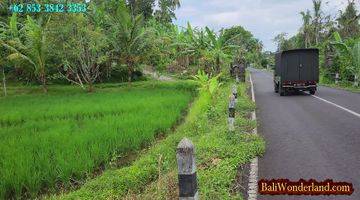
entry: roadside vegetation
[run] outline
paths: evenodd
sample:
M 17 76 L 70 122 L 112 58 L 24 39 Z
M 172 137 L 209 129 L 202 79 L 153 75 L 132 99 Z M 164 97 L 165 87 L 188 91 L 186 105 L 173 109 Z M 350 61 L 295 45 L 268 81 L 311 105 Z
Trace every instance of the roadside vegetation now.
M 48 13 L 34 14 L 14 14 L 9 12 L 10 2 L 0 2 L 0 75 L 1 79 L 0 114 L 0 198 L 17 199 L 37 198 L 92 199 L 117 199 L 131 196 L 150 199 L 172 198 L 176 193 L 176 161 L 174 157 L 177 143 L 184 137 L 190 137 L 198 148 L 199 180 L 201 195 L 205 198 L 239 198 L 238 193 L 233 188 L 238 167 L 264 151 L 264 141 L 258 136 L 248 134 L 255 123 L 246 118 L 248 111 L 255 108 L 245 93 L 247 85 L 240 85 L 241 95 L 240 99 L 241 115 L 236 134 L 227 133 L 227 96 L 230 92 L 228 76 L 230 63 L 235 62 L 258 67 L 266 66 L 267 60 L 262 52 L 263 44 L 240 25 L 224 29 L 217 32 L 207 27 L 195 27 L 188 23 L 185 28 L 174 25 L 175 11 L 181 4 L 178 0 L 139 1 L 111 0 L 107 1 L 93 0 L 87 6 L 87 13 L 67 14 Z M 148 79 L 142 74 L 145 68 L 150 73 L 170 74 L 183 81 L 173 79 L 162 83 Z M 184 122 L 177 123 L 183 119 L 190 102 L 193 102 Z M 169 184 L 162 184 L 162 180 L 170 180 Z
M 247 86 L 244 84 L 239 85 L 239 97 L 237 127 L 235 132 L 228 132 L 227 117 L 228 96 L 230 91 L 230 83 L 226 83 L 211 94 L 208 90 L 202 90 L 192 106 L 183 124 L 177 128 L 175 132 L 149 149 L 143 151 L 142 155 L 133 163 L 129 166 L 114 170 L 108 170 L 101 176 L 93 180 L 88 181 L 81 189 L 71 193 L 58 196 L 53 196 L 49 199 L 163 199 L 174 199 L 178 198 L 177 185 L 177 178 L 176 149 L 178 143 L 183 137 L 187 137 L 193 141 L 196 148 L 196 156 L 198 169 L 199 193 L 202 199 L 242 199 L 236 179 L 239 166 L 248 162 L 256 156 L 260 155 L 264 152 L 265 146 L 263 139 L 259 136 L 251 134 L 252 129 L 257 125 L 248 118 L 248 114 L 256 107 L 247 95 Z
M 159 5 L 155 7 L 155 0 L 145 1 L 135 1 L 113 0 L 107 1 L 93 0 L 88 4 L 87 13 L 70 14 L 44 13 L 40 15 L 34 14 L 11 14 L 9 10 L 10 2 L 4 2 L 0 7 L 0 65 L 2 84 L 2 95 L 6 96 L 6 89 L 8 84 L 12 85 L 16 84 L 41 85 L 44 94 L 48 91 L 48 85 L 57 84 L 72 84 L 90 92 L 95 90 L 95 84 L 107 82 L 131 82 L 141 79 L 142 70 L 146 67 L 154 71 L 178 73 L 183 78 L 196 74 L 199 69 L 214 75 L 223 70 L 227 70 L 229 62 L 235 60 L 246 63 L 261 64 L 262 56 L 262 43 L 241 26 L 223 29 L 218 33 L 206 27 L 202 28 L 194 27 L 189 23 L 186 27 L 179 27 L 171 23 L 175 17 L 174 12 L 180 5 L 180 1 L 168 0 L 157 1 Z M 47 1 L 38 1 L 42 3 Z
M 300 14 L 304 23 L 297 34 L 289 38 L 286 33 L 282 33 L 275 37 L 274 40 L 278 45 L 278 51 L 299 48 L 316 48 L 320 49 L 321 83 L 328 86 L 332 86 L 344 88 L 354 91 L 359 91 L 360 71 L 360 14 L 357 8 L 358 2 L 355 0 L 348 0 L 345 10 L 340 10 L 336 16 L 326 15 L 323 8 L 326 2 L 322 0 L 313 0 L 313 6 L 312 10 L 307 10 L 300 13 Z M 336 84 L 336 73 L 339 77 L 339 80 Z M 274 56 L 270 54 L 270 59 Z M 274 63 L 273 59 L 270 63 Z

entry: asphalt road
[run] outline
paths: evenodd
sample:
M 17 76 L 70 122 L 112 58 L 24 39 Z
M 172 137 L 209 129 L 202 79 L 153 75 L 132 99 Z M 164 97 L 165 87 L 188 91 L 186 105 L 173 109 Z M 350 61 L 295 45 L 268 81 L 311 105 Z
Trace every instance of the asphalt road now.
M 258 179 L 275 179 L 284 178 L 292 181 L 296 181 L 300 179 L 314 179 L 321 181 L 328 179 L 353 183 L 355 191 L 352 196 L 269 196 L 259 195 L 257 199 L 290 199 L 323 199 L 360 200 L 360 116 L 355 115 L 360 112 L 360 94 L 324 87 L 320 87 L 316 95 L 321 98 L 348 109 L 348 112 L 334 105 L 304 93 L 281 97 L 273 91 L 272 73 L 253 69 L 251 71 L 254 84 L 256 101 L 258 109 L 257 113 L 259 124 L 258 132 L 265 138 L 267 145 L 267 150 L 264 156 L 259 159 L 259 175 Z

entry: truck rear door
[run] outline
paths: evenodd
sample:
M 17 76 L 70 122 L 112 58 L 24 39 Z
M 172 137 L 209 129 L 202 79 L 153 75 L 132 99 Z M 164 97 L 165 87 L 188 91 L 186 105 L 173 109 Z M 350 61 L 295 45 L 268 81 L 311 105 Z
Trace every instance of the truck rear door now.
M 288 53 L 286 60 L 285 75 L 283 80 L 281 81 L 298 81 L 299 79 L 299 55 L 295 52 L 290 52 L 292 53 Z
M 304 81 L 310 81 L 314 80 L 314 71 L 313 54 L 306 52 L 299 52 L 299 73 L 299 80 Z

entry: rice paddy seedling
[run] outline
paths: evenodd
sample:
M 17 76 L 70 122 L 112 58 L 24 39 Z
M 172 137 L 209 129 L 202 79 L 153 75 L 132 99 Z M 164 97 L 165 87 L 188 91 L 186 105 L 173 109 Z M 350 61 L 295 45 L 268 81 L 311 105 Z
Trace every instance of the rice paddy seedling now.
M 185 86 L 181 83 L 176 84 L 172 83 L 168 85 L 151 86 L 117 87 L 105 88 L 92 94 L 72 92 L 67 93 L 66 90 L 59 90 L 55 93 L 47 95 L 34 95 L 30 94 L 0 99 L 0 198 L 19 198 L 24 197 L 33 198 L 44 192 L 52 192 L 68 188 L 90 176 L 101 166 L 106 166 L 114 154 L 123 155 L 129 152 L 138 150 L 154 141 L 157 133 L 166 133 L 180 118 L 182 113 L 187 107 L 192 98 L 193 90 L 190 86 Z

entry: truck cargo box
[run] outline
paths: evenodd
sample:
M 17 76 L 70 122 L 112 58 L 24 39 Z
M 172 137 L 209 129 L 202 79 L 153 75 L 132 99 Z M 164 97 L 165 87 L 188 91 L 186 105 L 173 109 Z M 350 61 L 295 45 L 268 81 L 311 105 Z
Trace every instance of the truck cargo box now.
M 276 92 L 281 91 L 286 93 L 288 89 L 299 90 L 307 90 L 311 92 L 311 93 L 315 93 L 317 84 L 319 80 L 319 49 L 295 49 L 293 50 L 283 51 L 276 54 L 275 57 L 274 86 Z

